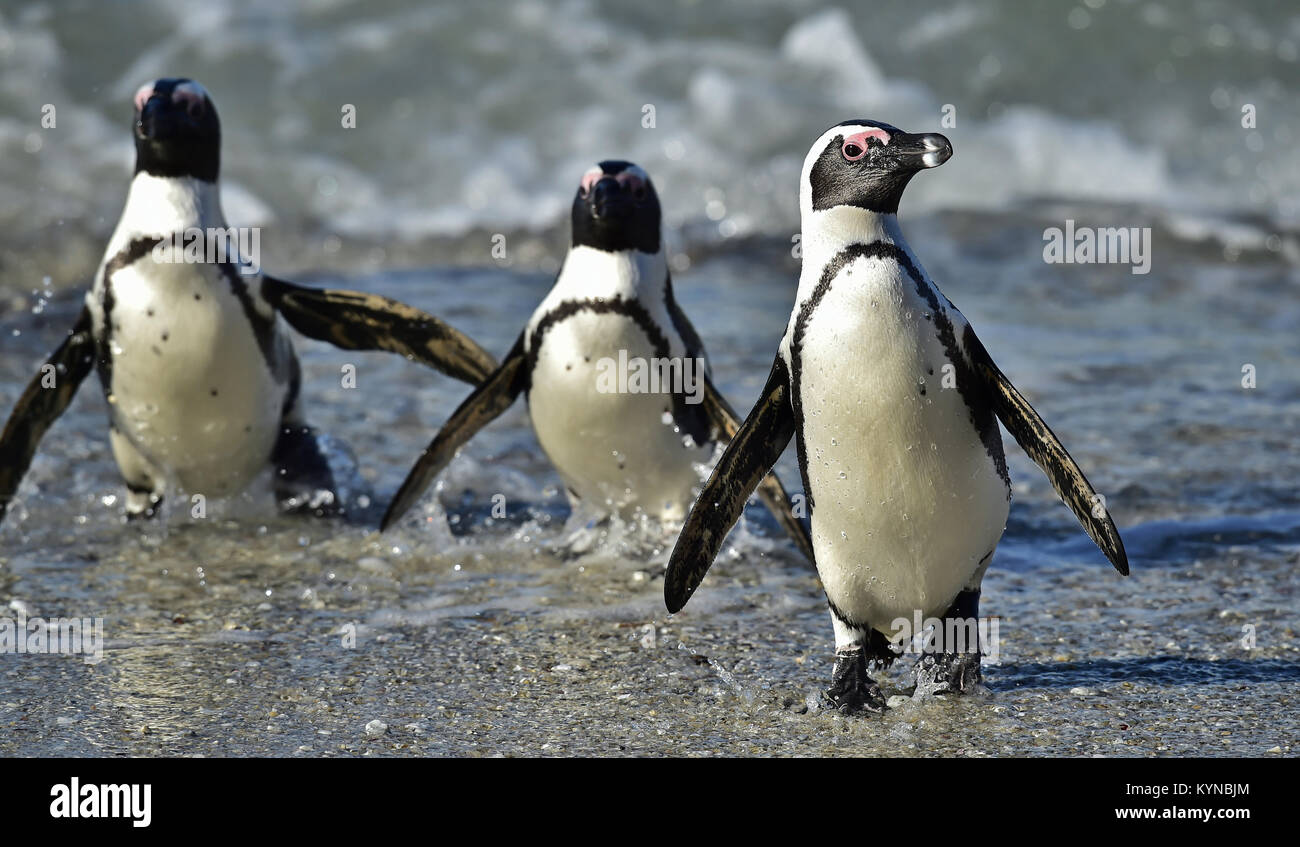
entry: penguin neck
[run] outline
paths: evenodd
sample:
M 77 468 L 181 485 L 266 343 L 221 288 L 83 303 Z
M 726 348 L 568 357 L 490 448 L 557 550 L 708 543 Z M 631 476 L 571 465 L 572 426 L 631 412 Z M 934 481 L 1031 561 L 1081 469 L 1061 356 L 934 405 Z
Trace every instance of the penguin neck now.
M 143 235 L 165 236 L 190 228 L 225 228 L 226 224 L 221 206 L 218 184 L 191 177 L 156 176 L 142 171 L 136 174 L 132 180 L 124 210 L 112 241 L 126 240 Z
M 640 299 L 659 302 L 663 299 L 667 276 L 667 262 L 663 247 L 654 253 L 646 253 L 635 249 L 608 251 L 582 245 L 574 245 L 569 251 L 556 286 L 565 299 L 609 298 Z
M 896 245 L 910 254 L 910 250 L 902 234 L 896 214 L 872 212 L 858 207 L 838 206 L 830 209 L 805 214 L 801 245 L 803 258 L 800 289 L 807 285 L 816 286 L 823 268 L 845 249 L 855 244 L 869 244 L 878 241 Z

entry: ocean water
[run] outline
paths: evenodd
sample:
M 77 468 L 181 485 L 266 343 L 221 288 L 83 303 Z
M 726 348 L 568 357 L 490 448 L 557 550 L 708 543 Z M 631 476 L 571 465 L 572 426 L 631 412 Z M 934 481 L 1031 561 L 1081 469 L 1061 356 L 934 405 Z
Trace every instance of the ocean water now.
M 645 166 L 664 200 L 677 294 L 702 335 L 724 393 L 746 410 L 763 383 L 795 294 L 798 169 L 808 145 L 830 123 L 860 115 L 951 137 L 956 156 L 909 187 L 899 218 L 918 257 L 1106 497 L 1128 547 L 1133 576 L 1115 575 L 1026 456 L 1007 447 L 1016 500 L 985 587 L 981 613 L 1000 617 L 999 664 L 986 666 L 987 693 L 961 700 L 914 692 L 905 661 L 885 675 L 895 706 L 884 718 L 842 719 L 817 704 L 832 664 L 830 621 L 815 576 L 760 509 L 751 509 L 686 611 L 666 616 L 661 575 L 673 537 L 626 526 L 593 531 L 574 520 L 519 404 L 469 444 L 422 507 L 387 535 L 373 529 L 406 470 L 467 389 L 388 355 L 349 353 L 300 338 L 308 413 L 352 472 L 353 511 L 338 522 L 278 517 L 260 488 L 193 519 L 182 503 L 153 525 L 123 524 L 102 399 L 92 377 L 45 441 L 0 534 L 0 615 L 104 617 L 104 659 L 0 655 L 0 751 L 12 755 L 571 755 L 1294 755 L 1297 741 L 1300 373 L 1299 15 L 1285 4 L 1115 2 L 820 5 L 811 3 L 545 4 L 308 3 L 9 3 L 0 12 L 0 406 L 6 411 L 72 321 L 124 198 L 131 165 L 129 95 L 156 75 L 192 75 L 211 91 L 224 123 L 224 202 L 231 225 L 261 225 L 263 267 L 295 281 L 381 292 L 435 312 L 502 354 L 550 285 L 567 237 L 565 215 L 576 180 L 593 160 L 618 156 Z M 1070 220 L 1081 226 L 1151 228 L 1151 268 L 1044 263 L 1044 231 Z M 778 467 L 790 488 L 800 488 L 791 449 Z M 340 110 L 351 104 L 358 124 L 343 129 Z

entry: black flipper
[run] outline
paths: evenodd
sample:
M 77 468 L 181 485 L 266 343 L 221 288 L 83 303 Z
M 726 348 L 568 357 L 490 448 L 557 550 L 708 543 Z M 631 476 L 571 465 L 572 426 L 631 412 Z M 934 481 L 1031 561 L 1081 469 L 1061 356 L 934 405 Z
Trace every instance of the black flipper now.
M 273 485 L 280 509 L 292 514 L 312 514 L 323 517 L 338 514 L 341 508 L 332 471 L 320 448 L 316 431 L 308 425 L 284 422 L 271 456 L 274 477 Z
M 772 472 L 764 478 L 758 489 L 759 497 L 811 564 L 814 560 L 810 536 L 805 526 L 794 514 L 788 495 L 776 474 Z M 705 390 L 703 408 L 704 422 L 714 438 L 721 434 L 729 441 L 740 428 L 741 419 L 705 373 L 703 378 Z M 706 358 L 703 343 L 688 317 L 675 300 L 670 273 L 665 283 L 665 296 L 667 308 L 674 327 L 683 340 L 687 356 L 697 360 Z M 699 444 L 705 440 L 686 424 L 687 416 L 701 407 L 697 405 L 686 405 L 685 409 L 675 409 L 674 414 L 677 422 L 685 432 L 690 432 Z
M 53 386 L 47 387 L 50 376 L 43 366 L 40 373 L 33 378 L 16 404 L 0 438 L 0 522 L 4 517 L 9 504 L 31 462 L 38 445 L 47 430 L 69 405 L 81 383 L 94 366 L 95 350 L 91 313 L 84 305 L 77 321 L 65 340 L 47 360 L 45 364 L 54 366 Z
M 383 350 L 400 354 L 475 386 L 479 385 L 496 367 L 495 359 L 470 338 L 441 320 L 419 309 L 378 295 L 345 290 L 309 288 L 264 275 L 262 288 L 263 296 L 297 330 L 308 337 L 328 342 L 345 350 Z
M 436 476 L 444 469 L 459 449 L 483 427 L 507 410 L 526 386 L 528 379 L 527 358 L 524 351 L 524 337 L 522 333 L 502 363 L 451 415 L 411 470 L 389 506 L 381 524 L 381 532 L 395 523 L 413 506 Z
M 1021 447 L 1043 470 L 1052 486 L 1075 515 L 1087 533 L 1122 575 L 1129 575 L 1129 565 L 1122 540 L 1102 501 L 1072 458 L 1049 427 L 994 363 L 973 330 L 968 325 L 962 338 L 966 352 L 990 392 L 993 407 L 999 419 Z
M 668 563 L 665 581 L 665 600 L 668 611 L 673 614 L 682 608 L 703 579 L 731 529 L 741 515 L 746 501 L 768 474 L 795 432 L 795 421 L 790 399 L 790 380 L 785 361 L 778 354 L 765 386 L 749 415 L 735 433 L 687 518 Z
M 707 445 L 723 428 L 721 423 L 708 407 L 713 404 L 706 399 L 704 404 L 687 403 L 685 394 L 674 393 L 672 397 L 672 402 L 674 422 L 682 433 L 690 435 L 697 445 Z M 665 302 L 672 324 L 683 342 L 686 358 L 707 363 L 707 356 L 701 339 L 689 319 L 674 298 L 670 272 L 665 279 Z M 703 371 L 707 391 L 717 394 L 708 383 L 707 373 Z M 739 422 L 733 412 L 730 416 L 734 424 Z
M 787 493 L 775 472 L 771 471 L 763 479 L 758 488 L 758 495 L 764 504 L 803 554 L 810 564 L 815 563 L 810 534 L 805 524 L 793 512 L 793 508 Z M 705 394 L 704 405 L 714 428 L 730 441 L 740 429 L 741 423 L 733 409 L 707 376 L 704 378 Z

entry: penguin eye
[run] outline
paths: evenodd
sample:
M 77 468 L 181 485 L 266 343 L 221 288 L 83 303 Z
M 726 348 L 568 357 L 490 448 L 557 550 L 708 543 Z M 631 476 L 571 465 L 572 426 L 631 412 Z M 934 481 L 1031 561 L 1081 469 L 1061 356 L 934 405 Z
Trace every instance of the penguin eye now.
M 645 200 L 647 193 L 645 187 L 642 185 L 637 185 L 632 192 L 634 200 L 639 203 Z
M 187 112 L 189 116 L 196 119 L 202 116 L 204 109 L 203 103 L 198 100 L 190 100 L 187 105 Z
M 855 161 L 862 158 L 866 151 L 862 146 L 855 142 L 847 142 L 842 149 L 842 153 L 845 159 L 851 161 Z

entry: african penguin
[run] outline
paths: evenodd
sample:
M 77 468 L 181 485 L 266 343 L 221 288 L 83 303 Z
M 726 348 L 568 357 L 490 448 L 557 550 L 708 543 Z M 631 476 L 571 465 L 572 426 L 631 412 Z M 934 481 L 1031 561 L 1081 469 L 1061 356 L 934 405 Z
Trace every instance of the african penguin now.
M 152 516 L 170 485 L 213 498 L 239 493 L 268 462 L 273 464 L 276 495 L 287 511 L 336 512 L 332 473 L 303 414 L 298 361 L 281 316 L 303 333 L 347 349 L 387 349 L 477 385 L 495 366 L 495 360 L 468 338 L 424 312 L 372 294 L 304 288 L 260 273 L 238 249 L 239 237 L 226 224 L 219 199 L 220 123 L 211 97 L 197 81 L 167 77 L 143 85 L 134 96 L 135 171 L 124 208 L 78 322 L 49 361 L 57 375 L 52 386 L 38 375 L 23 393 L 0 438 L 0 519 L 10 502 L 44 432 L 64 410 L 91 367 L 97 368 L 108 405 L 110 445 L 127 487 L 127 517 Z
M 800 197 L 803 263 L 795 305 L 762 396 L 723 455 L 686 521 L 668 566 L 664 595 L 669 612 L 680 611 L 703 578 L 754 483 L 794 437 L 810 509 L 815 561 L 828 599 L 836 641 L 836 660 L 828 699 L 844 712 L 883 709 L 883 694 L 868 674 L 870 664 L 888 665 L 895 657 L 896 619 L 939 618 L 946 623 L 920 664 L 953 692 L 969 692 L 980 682 L 979 647 L 944 643 L 949 621 L 976 619 L 981 581 L 1005 527 L 1011 492 L 998 419 L 1038 465 L 1121 575 L 1129 570 L 1120 535 L 1087 480 L 1049 428 L 994 364 L 965 318 L 928 277 L 903 237 L 895 216 L 902 193 L 915 173 L 945 163 L 953 149 L 942 134 L 909 134 L 887 124 L 858 119 L 828 129 L 812 146 L 802 169 Z
M 536 437 L 573 496 L 606 513 L 626 516 L 638 511 L 660 520 L 681 521 L 700 481 L 694 466 L 709 459 L 712 442 L 733 432 L 739 421 L 712 384 L 701 340 L 675 299 L 661 235 L 661 210 L 655 187 L 644 170 L 626 161 L 603 161 L 583 174 L 571 208 L 572 242 L 552 289 L 538 306 L 499 369 L 453 414 L 415 465 L 390 506 L 382 526 L 388 527 L 410 508 L 459 447 L 524 393 Z M 607 379 L 612 362 L 675 362 L 696 372 L 698 393 L 685 382 L 661 381 L 657 390 L 614 390 Z M 770 475 L 759 493 L 797 543 L 806 543 L 806 528 L 794 517 L 778 480 Z

